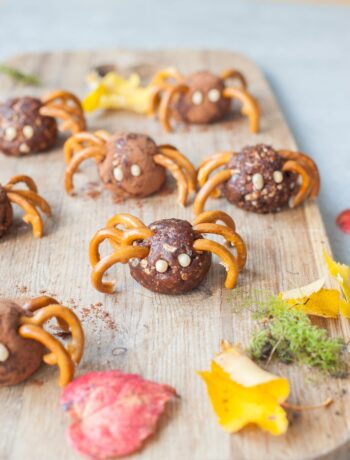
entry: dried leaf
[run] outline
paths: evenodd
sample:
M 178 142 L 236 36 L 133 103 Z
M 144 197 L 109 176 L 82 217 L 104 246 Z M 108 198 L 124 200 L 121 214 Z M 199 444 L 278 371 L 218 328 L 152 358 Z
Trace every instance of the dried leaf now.
M 336 223 L 343 232 L 346 233 L 350 234 L 350 209 L 346 209 L 348 210 L 345 210 L 338 215 L 336 219 Z
M 323 287 L 326 279 L 322 278 L 314 282 L 302 287 L 280 293 L 279 296 L 289 304 L 307 314 L 329 318 L 335 318 L 340 314 L 350 319 L 350 269 L 348 266 L 336 263 L 325 251 L 324 256 L 328 270 L 337 280 L 342 290 L 342 294 L 336 289 L 327 289 Z
M 125 79 L 114 71 L 111 71 L 101 78 L 97 73 L 90 74 L 87 78 L 89 85 L 92 89 L 91 93 L 83 100 L 83 107 L 85 111 L 90 112 L 99 109 L 105 109 L 128 110 L 140 113 L 147 113 L 149 108 L 151 93 L 151 87 L 141 87 L 140 77 L 136 73 L 131 74 L 129 78 Z
M 145 380 L 140 375 L 126 374 L 116 370 L 103 372 L 90 372 L 76 379 L 63 390 L 60 402 L 73 420 L 68 430 L 68 438 L 75 449 L 81 454 L 96 459 L 118 458 L 132 453 L 140 449 L 144 441 L 155 432 L 158 419 L 165 409 L 166 403 L 176 395 L 175 390 L 169 386 Z
M 226 342 L 222 342 L 220 351 L 212 362 L 210 371 L 198 372 L 206 384 L 209 396 L 220 425 L 228 432 L 237 432 L 247 425 L 252 423 L 274 435 L 279 435 L 285 433 L 288 427 L 288 421 L 285 412 L 280 404 L 286 400 L 290 392 L 288 380 L 274 375 L 263 370 L 247 357 L 239 347 Z

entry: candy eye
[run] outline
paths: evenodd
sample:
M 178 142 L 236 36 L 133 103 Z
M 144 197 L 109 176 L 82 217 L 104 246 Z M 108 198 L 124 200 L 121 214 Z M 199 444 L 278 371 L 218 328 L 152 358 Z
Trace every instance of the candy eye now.
M 168 269 L 169 265 L 168 264 L 165 260 L 160 259 L 156 261 L 155 267 L 156 271 L 160 273 L 165 273 Z
M 214 88 L 210 90 L 209 89 L 208 96 L 209 101 L 213 102 L 214 103 L 219 101 L 221 96 L 220 91 L 218 89 Z
M 4 344 L 0 343 L 0 362 L 5 362 L 9 357 L 9 352 L 7 348 Z
M 200 105 L 202 103 L 203 99 L 203 94 L 199 91 L 195 91 L 192 96 L 192 103 L 195 105 Z
M 5 140 L 9 142 L 13 141 L 16 137 L 17 136 L 17 132 L 15 128 L 11 126 L 10 126 L 5 129 L 4 138 Z
M 255 190 L 262 190 L 264 186 L 264 180 L 262 175 L 263 174 L 257 173 L 252 176 L 252 182 Z
M 137 177 L 141 175 L 141 169 L 139 165 L 135 164 L 133 164 L 130 169 L 132 176 Z
M 122 167 L 116 167 L 115 169 L 114 167 L 113 174 L 116 180 L 117 181 L 119 182 L 123 180 L 123 172 L 121 168 Z
M 191 259 L 189 255 L 185 253 L 183 253 L 178 256 L 178 261 L 180 265 L 180 266 L 184 267 L 188 267 L 191 263 Z
M 273 174 L 273 178 L 274 182 L 278 184 L 282 182 L 283 180 L 283 173 L 280 171 L 274 171 Z

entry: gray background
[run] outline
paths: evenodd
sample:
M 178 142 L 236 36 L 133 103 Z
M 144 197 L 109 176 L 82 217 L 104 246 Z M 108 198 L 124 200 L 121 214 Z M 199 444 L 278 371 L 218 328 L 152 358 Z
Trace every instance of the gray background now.
M 335 224 L 335 217 L 342 210 L 350 207 L 350 6 L 247 0 L 98 0 L 0 0 L 0 59 L 3 60 L 17 53 L 69 49 L 94 49 L 103 47 L 166 48 L 188 47 L 228 49 L 248 55 L 262 67 L 279 99 L 281 105 L 302 150 L 312 155 L 318 163 L 323 181 L 320 198 L 321 210 L 336 258 L 350 265 L 350 236 L 342 234 Z

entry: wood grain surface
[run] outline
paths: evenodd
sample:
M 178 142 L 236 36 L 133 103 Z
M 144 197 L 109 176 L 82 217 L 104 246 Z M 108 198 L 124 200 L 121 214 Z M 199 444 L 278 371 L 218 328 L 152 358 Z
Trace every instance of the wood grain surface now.
M 208 277 L 198 290 L 186 295 L 173 297 L 151 293 L 133 281 L 126 266 L 119 266 L 111 271 L 117 280 L 117 294 L 107 296 L 97 292 L 90 286 L 90 269 L 88 261 L 88 244 L 92 235 L 116 212 L 132 212 L 148 224 L 156 219 L 174 217 L 192 219 L 191 206 L 184 209 L 177 206 L 174 185 L 170 178 L 162 193 L 143 200 L 131 200 L 121 204 L 113 203 L 108 192 L 102 190 L 94 164 L 86 165 L 76 177 L 77 197 L 66 196 L 63 189 L 64 162 L 62 152 L 63 137 L 54 152 L 18 159 L 0 156 L 0 181 L 5 182 L 14 174 L 23 173 L 31 175 L 39 185 L 39 190 L 53 206 L 54 217 L 47 221 L 43 240 L 34 240 L 30 228 L 21 222 L 18 210 L 14 227 L 0 242 L 0 296 L 12 297 L 36 296 L 44 292 L 53 295 L 80 314 L 86 332 L 87 344 L 79 374 L 92 369 L 120 369 L 141 374 L 146 378 L 173 385 L 182 398 L 171 406 L 162 420 L 159 433 L 149 442 L 141 453 L 130 458 L 179 460 L 265 460 L 348 459 L 350 407 L 348 380 L 329 379 L 312 371 L 289 366 L 274 365 L 270 368 L 288 377 L 292 386 L 291 403 L 312 404 L 333 396 L 334 404 L 328 408 L 291 417 L 291 425 L 286 435 L 274 438 L 251 427 L 232 437 L 222 431 L 211 408 L 204 385 L 194 371 L 208 368 L 222 338 L 247 345 L 255 324 L 249 311 L 237 309 L 237 305 L 255 290 L 269 290 L 274 293 L 310 282 L 325 274 L 321 250 L 329 247 L 317 203 L 309 203 L 297 209 L 266 216 L 243 212 L 221 200 L 208 202 L 208 209 L 222 208 L 233 216 L 249 250 L 247 268 L 240 276 L 236 291 L 224 290 L 224 268 L 215 260 Z M 185 73 L 200 69 L 211 69 L 216 72 L 234 66 L 246 74 L 251 91 L 260 100 L 263 115 L 261 134 L 253 135 L 249 132 L 247 120 L 237 115 L 222 123 L 207 127 L 181 127 L 174 133 L 165 135 L 157 121 L 125 112 L 98 114 L 89 119 L 90 129 L 103 128 L 112 131 L 129 130 L 149 133 L 158 143 L 172 143 L 183 151 L 196 165 L 209 154 L 260 142 L 272 143 L 276 148 L 295 149 L 296 144 L 262 72 L 244 57 L 226 52 L 202 51 L 136 52 L 112 51 L 23 55 L 11 61 L 25 70 L 39 73 L 45 86 L 29 93 L 42 95 L 51 89 L 66 88 L 83 96 L 85 92 L 84 76 L 93 65 L 114 62 L 125 74 L 134 69 L 146 78 L 159 68 L 173 64 Z M 78 458 L 64 438 L 68 421 L 58 403 L 57 369 L 43 367 L 33 378 L 18 387 L 0 389 L 0 460 L 53 460 Z M 350 338 L 349 323 L 342 320 L 321 320 L 321 324 L 333 334 Z M 2 77 L 0 81 L 0 99 L 29 92 Z

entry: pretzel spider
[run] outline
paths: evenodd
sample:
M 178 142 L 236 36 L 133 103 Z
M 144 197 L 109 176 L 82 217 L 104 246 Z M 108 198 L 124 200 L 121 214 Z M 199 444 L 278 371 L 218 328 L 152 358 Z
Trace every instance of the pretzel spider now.
M 13 213 L 12 204 L 18 204 L 25 212 L 23 219 L 25 223 L 33 225 L 32 226 L 34 238 L 42 238 L 44 225 L 40 214 L 37 209 L 38 208 L 45 214 L 50 217 L 52 214 L 50 205 L 38 193 L 37 187 L 34 181 L 28 176 L 23 175 L 13 176 L 5 186 L 0 185 L 0 239 L 13 224 Z M 20 183 L 27 185 L 28 190 L 17 189 L 16 185 Z
M 86 125 L 83 110 L 80 101 L 74 94 L 64 91 L 59 90 L 51 93 L 46 98 L 40 99 L 32 97 L 22 97 L 9 100 L 0 106 L 0 151 L 7 155 L 18 156 L 49 150 L 56 142 L 58 129 L 56 119 L 62 120 L 60 130 L 75 133 L 86 129 Z
M 219 257 L 227 272 L 225 287 L 231 290 L 236 285 L 238 274 L 245 267 L 247 253 L 245 243 L 236 231 L 233 219 L 227 214 L 221 211 L 212 211 L 199 214 L 192 225 L 187 221 L 178 219 L 166 219 L 155 222 L 146 227 L 140 220 L 129 214 L 117 214 L 108 221 L 106 227 L 98 231 L 91 240 L 89 254 L 92 267 L 92 285 L 101 292 L 113 293 L 114 289 L 113 283 L 103 281 L 103 276 L 110 267 L 118 263 L 129 263 L 130 272 L 133 278 L 143 286 L 152 291 L 167 294 L 181 294 L 194 289 L 203 281 L 211 265 L 212 253 Z M 235 256 L 226 247 L 216 242 L 203 238 L 202 234 L 211 234 L 223 236 L 229 246 L 235 247 L 236 252 Z M 102 242 L 106 239 L 110 241 L 114 253 L 101 259 L 99 249 Z M 220 226 L 216 221 L 223 221 Z M 117 227 L 123 226 L 124 230 Z
M 57 365 L 60 371 L 59 386 L 65 386 L 73 379 L 75 365 L 80 362 L 84 347 L 84 334 L 79 320 L 75 314 L 68 308 L 59 304 L 55 299 L 44 296 L 31 300 L 22 307 L 12 301 L 5 299 L 0 300 L 0 387 L 16 385 L 24 381 L 37 371 L 43 361 L 49 365 Z M 46 322 L 52 318 L 56 319 L 64 332 L 71 335 L 71 339 L 66 347 L 43 327 Z
M 111 135 L 105 131 L 98 131 L 93 134 L 86 132 L 76 134 L 66 141 L 64 148 L 67 165 L 65 176 L 65 188 L 68 193 L 73 193 L 73 177 L 82 162 L 89 158 L 95 158 L 101 180 L 105 187 L 109 189 L 115 198 L 144 197 L 155 193 L 160 190 L 166 179 L 166 169 L 170 172 L 177 182 L 178 190 L 178 201 L 181 205 L 186 206 L 189 192 L 196 192 L 196 170 L 190 161 L 172 145 L 158 145 L 149 137 L 143 134 L 123 133 Z
M 256 100 L 247 90 L 246 78 L 238 71 L 234 69 L 225 70 L 218 76 L 208 71 L 192 73 L 184 77 L 175 68 L 168 68 L 162 70 L 155 75 L 150 85 L 154 87 L 152 93 L 149 113 L 154 116 L 158 112 L 159 118 L 164 130 L 168 132 L 173 131 L 170 122 L 171 118 L 190 124 L 208 124 L 222 119 L 230 112 L 232 99 L 238 100 L 242 104 L 241 113 L 249 118 L 251 131 L 256 134 L 259 130 L 260 109 Z M 236 86 L 230 87 L 226 86 L 226 81 L 230 79 L 239 81 L 240 87 Z
M 260 213 L 278 212 L 287 205 L 292 208 L 296 207 L 309 197 L 314 198 L 318 196 L 320 187 L 320 178 L 317 166 L 311 158 L 303 153 L 284 150 L 275 150 L 269 146 L 261 144 L 250 147 L 245 147 L 240 153 L 226 152 L 219 153 L 210 157 L 203 161 L 198 170 L 198 182 L 200 189 L 195 199 L 194 206 L 195 215 L 201 213 L 209 196 L 218 197 L 221 193 L 228 201 L 245 210 Z M 209 177 L 218 167 L 224 167 L 220 171 Z

